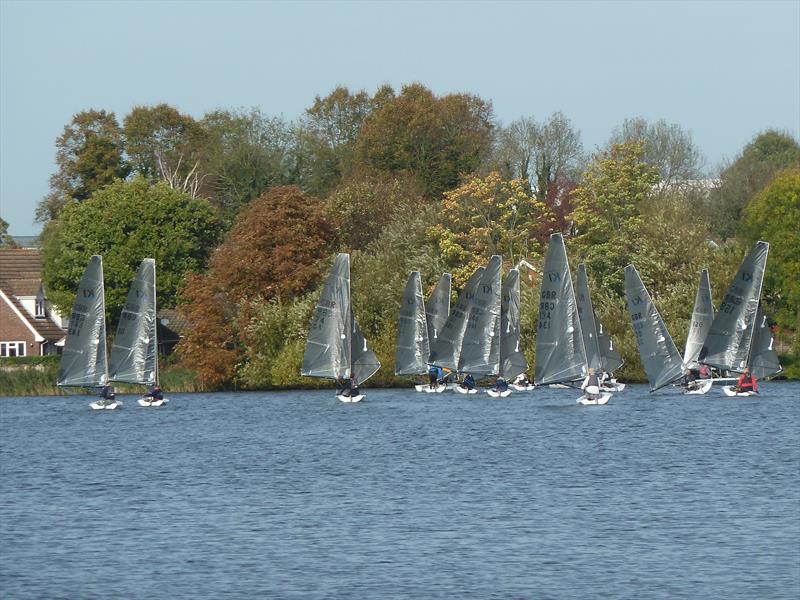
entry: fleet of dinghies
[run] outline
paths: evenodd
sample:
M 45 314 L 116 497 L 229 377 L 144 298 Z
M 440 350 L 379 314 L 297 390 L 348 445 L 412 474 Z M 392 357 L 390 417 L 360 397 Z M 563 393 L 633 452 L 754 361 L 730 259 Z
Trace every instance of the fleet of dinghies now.
M 426 304 L 419 270 L 410 273 L 401 299 L 395 360 L 395 375 L 430 378 L 430 384 L 416 383 L 416 390 L 439 393 L 451 388 L 462 394 L 478 394 L 474 379 L 496 381 L 486 392 L 495 398 L 545 385 L 581 389 L 578 405 L 603 405 L 626 386 L 613 378 L 613 372 L 624 364 L 592 304 L 585 264 L 579 265 L 574 286 L 562 234 L 551 234 L 541 276 L 534 383 L 527 381 L 528 364 L 520 346 L 520 281 L 517 267 L 502 276 L 502 257 L 493 255 L 486 266 L 478 267 L 463 287 L 451 309 L 451 276 L 443 273 Z M 749 372 L 758 379 L 771 378 L 782 371 L 760 298 L 770 244 L 759 240 L 745 258 L 715 314 L 708 270 L 702 270 L 683 355 L 679 352 L 653 300 L 633 263 L 625 267 L 625 296 L 637 347 L 652 392 L 681 381 L 684 394 L 706 394 L 715 382 L 724 383 L 737 380 L 732 375 Z M 91 257 L 79 283 L 58 372 L 57 386 L 108 390 L 111 381 L 159 388 L 155 260 L 144 258 L 131 285 L 109 357 L 107 353 L 103 259 L 97 255 Z M 380 363 L 354 318 L 350 293 L 350 255 L 342 252 L 336 256 L 315 308 L 307 339 L 301 372 L 303 376 L 329 379 L 341 385 L 336 397 L 344 403 L 359 403 L 366 395 L 358 388 L 379 370 Z M 123 405 L 111 394 L 89 405 L 96 410 L 115 410 Z M 163 406 L 169 400 L 148 394 L 137 400 L 140 406 Z M 749 396 L 758 391 L 722 386 L 727 396 Z M 443 372 L 463 378 L 460 384 L 448 384 Z M 697 380 L 689 374 L 708 369 L 710 376 Z
M 67 335 L 60 362 L 57 383 L 58 387 L 72 387 L 94 389 L 105 388 L 111 382 L 122 382 L 147 386 L 158 386 L 158 379 L 155 260 L 148 258 L 143 260 L 132 283 L 122 312 L 109 360 L 107 353 L 103 261 L 100 255 L 91 257 L 80 281 L 70 317 Z M 123 403 L 111 394 L 90 404 L 93 410 L 112 410 L 122 407 Z M 142 406 L 161 406 L 167 403 L 167 399 L 144 396 L 137 401 Z

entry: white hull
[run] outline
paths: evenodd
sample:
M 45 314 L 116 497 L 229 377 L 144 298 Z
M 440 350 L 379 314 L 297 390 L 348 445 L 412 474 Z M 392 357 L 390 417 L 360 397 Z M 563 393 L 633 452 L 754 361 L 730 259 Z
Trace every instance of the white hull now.
M 594 399 L 590 399 L 585 396 L 582 396 L 577 399 L 577 403 L 581 405 L 587 406 L 598 405 L 603 405 L 607 404 L 613 394 L 609 393 L 602 393 L 600 398 Z
M 562 384 L 550 384 L 547 386 L 551 389 L 567 389 L 571 386 L 569 386 Z
M 624 390 L 627 384 L 623 383 L 619 383 L 614 380 L 609 381 L 605 382 L 600 386 L 604 391 L 613 392 L 620 392 Z
M 347 396 L 339 394 L 337 397 L 338 400 L 344 403 L 356 403 L 361 401 L 365 396 L 364 394 L 360 394 L 356 396 Z
M 455 391 L 462 394 L 476 394 L 478 390 L 476 389 L 478 388 L 468 389 L 459 385 L 454 388 Z
M 751 391 L 737 392 L 734 390 L 734 386 L 723 386 L 722 388 L 726 396 L 733 397 L 746 397 L 759 395 L 755 392 Z
M 509 387 L 517 391 L 531 391 L 535 389 L 535 386 L 532 384 L 524 385 L 526 386 L 511 383 L 513 384 L 509 384 Z
M 507 397 L 511 394 L 511 390 L 510 389 L 500 392 L 492 389 L 488 389 L 487 388 L 486 393 L 492 397 Z
M 147 407 L 160 407 L 165 405 L 170 401 L 166 398 L 159 400 L 149 400 L 144 397 L 137 399 L 138 406 Z
M 686 395 L 702 395 L 707 393 L 711 388 L 713 384 L 713 380 L 698 380 L 696 389 L 684 389 L 683 393 Z
M 443 392 L 447 389 L 447 385 L 445 384 L 441 384 L 439 385 L 438 386 L 434 388 L 430 388 L 430 386 L 425 386 L 424 392 L 427 393 L 439 393 Z
M 123 403 L 117 400 L 113 400 L 115 401 L 109 403 L 105 403 L 102 401 L 98 401 L 92 402 L 89 406 L 94 410 L 113 410 L 122 407 Z

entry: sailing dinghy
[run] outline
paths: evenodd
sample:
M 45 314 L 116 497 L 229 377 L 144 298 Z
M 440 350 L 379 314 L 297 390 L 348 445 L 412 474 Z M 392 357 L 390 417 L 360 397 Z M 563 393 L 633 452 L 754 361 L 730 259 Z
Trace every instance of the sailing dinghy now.
M 528 391 L 535 388 L 531 383 L 524 384 L 514 383 L 517 377 L 526 372 L 529 364 L 520 348 L 520 289 L 518 269 L 512 268 L 506 275 L 503 281 L 502 288 L 500 339 L 500 360 L 499 365 L 500 375 L 508 382 L 511 389 L 518 391 Z M 501 393 L 494 393 L 491 389 L 487 391 L 491 396 L 504 395 Z
M 396 345 L 395 366 L 395 375 L 404 376 L 416 376 L 425 375 L 428 371 L 427 361 L 430 353 L 426 312 L 422 291 L 421 276 L 419 271 L 413 271 L 409 276 L 401 301 L 398 325 L 398 333 Z M 442 384 L 432 388 L 428 385 L 418 385 L 419 391 L 440 392 L 446 390 L 446 385 Z
M 769 378 L 781 372 L 782 368 L 774 348 L 773 336 L 761 307 L 760 297 L 770 244 L 759 240 L 742 263 L 712 323 L 698 357 L 698 362 L 718 369 L 741 373 L 748 367 L 752 375 L 758 379 Z M 736 392 L 735 386 L 727 386 L 722 389 L 727 396 L 751 396 L 753 392 Z
M 68 332 L 60 362 L 57 383 L 58 387 L 101 388 L 108 383 L 108 372 L 104 292 L 103 265 L 102 256 L 94 255 L 90 260 L 81 278 L 69 320 Z M 95 410 L 113 410 L 122 406 L 122 402 L 116 399 L 110 400 L 101 399 L 91 403 L 90 407 Z
M 132 282 L 120 318 L 110 357 L 109 377 L 111 381 L 120 382 L 151 387 L 159 385 L 156 305 L 156 274 L 155 259 L 147 258 L 142 261 Z M 159 407 L 168 403 L 168 398 L 156 399 L 149 396 L 144 396 L 138 399 L 138 405 L 145 407 Z
M 374 352 L 370 348 L 353 315 L 350 294 L 350 255 L 345 253 L 338 253 L 315 308 L 310 326 L 300 375 L 311 377 L 328 379 L 338 382 L 346 381 L 352 373 L 360 386 L 380 369 L 380 364 Z M 339 392 L 336 397 L 341 401 L 347 403 L 358 403 L 366 396 L 362 393 L 355 395 L 349 395 Z
M 683 361 L 666 326 L 634 265 L 630 264 L 625 267 L 625 288 L 627 305 L 641 360 L 649 381 L 651 393 L 680 379 L 684 372 Z
M 613 347 L 613 342 L 609 335 L 604 332 L 603 327 L 596 315 L 591 298 L 585 264 L 579 264 L 577 270 L 575 295 L 587 359 L 587 363 L 590 368 L 594 368 L 597 373 L 606 373 L 610 379 L 601 380 L 600 386 L 603 391 L 614 392 L 622 391 L 625 387 L 625 383 L 618 383 L 612 376 L 613 371 L 623 364 L 620 356 Z
M 475 295 L 485 268 L 480 266 L 472 275 L 459 295 L 443 326 L 435 339 L 430 340 L 430 352 L 429 363 L 436 366 L 454 372 L 458 371 L 459 359 L 468 319 L 471 302 Z M 477 393 L 477 388 L 469 390 L 461 385 L 457 385 L 454 389 L 460 393 Z
M 562 234 L 555 233 L 551 235 L 544 265 L 540 294 L 540 305 L 536 344 L 535 381 L 537 385 L 563 384 L 572 387 L 576 381 L 583 379 L 588 373 L 589 366 L 577 304 Z M 587 388 L 587 392 L 576 400 L 580 405 L 602 405 L 608 403 L 612 393 Z
M 408 304 L 412 296 L 409 288 L 410 282 L 416 272 L 412 272 L 403 295 L 398 333 L 396 360 L 396 375 L 400 369 L 407 375 L 428 375 L 427 365 L 430 361 L 430 343 L 437 338 L 448 317 L 450 309 L 451 277 L 450 273 L 444 273 L 437 283 L 422 312 L 426 323 L 425 334 L 415 326 L 409 330 L 412 321 L 405 320 L 405 330 L 403 319 L 409 319 L 412 312 L 416 321 L 420 318 L 419 311 L 422 302 L 421 281 L 419 288 L 419 297 L 414 291 L 413 304 Z M 425 336 L 427 349 L 424 355 L 425 365 L 414 364 L 411 368 L 411 358 L 406 352 L 416 344 L 409 335 L 411 330 L 415 331 L 415 336 Z M 442 383 L 432 390 L 428 384 L 416 384 L 414 389 L 418 392 L 441 392 L 447 389 L 447 384 Z M 405 349 L 405 358 L 401 357 L 401 343 Z

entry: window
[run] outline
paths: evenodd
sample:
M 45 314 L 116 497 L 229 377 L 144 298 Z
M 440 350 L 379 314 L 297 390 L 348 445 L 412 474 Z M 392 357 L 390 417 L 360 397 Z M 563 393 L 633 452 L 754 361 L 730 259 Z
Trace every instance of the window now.
M 43 298 L 37 297 L 35 304 L 35 318 L 42 318 L 46 317 L 45 302 Z
M 0 342 L 0 357 L 10 357 L 25 356 L 26 343 L 22 341 L 16 341 L 14 342 Z

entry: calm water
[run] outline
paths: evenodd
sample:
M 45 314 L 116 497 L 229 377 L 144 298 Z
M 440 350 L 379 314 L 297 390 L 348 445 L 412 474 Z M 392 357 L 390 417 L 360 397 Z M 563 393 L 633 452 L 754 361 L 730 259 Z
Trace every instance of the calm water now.
M 130 396 L 123 411 L 90 412 L 87 397 L 0 398 L 0 595 L 4 598 L 632 598 L 798 598 L 800 588 L 800 384 L 765 383 L 759 399 L 725 399 L 718 388 L 705 397 L 683 397 L 668 389 L 650 396 L 642 386 L 631 386 L 604 407 L 576 407 L 573 390 L 544 390 L 503 399 L 371 389 L 361 405 L 341 405 L 330 392 L 175 394 L 168 409 L 138 409 Z

